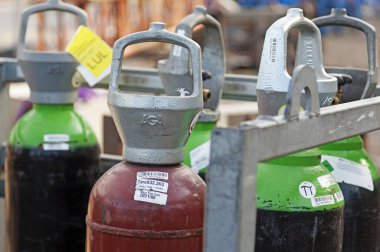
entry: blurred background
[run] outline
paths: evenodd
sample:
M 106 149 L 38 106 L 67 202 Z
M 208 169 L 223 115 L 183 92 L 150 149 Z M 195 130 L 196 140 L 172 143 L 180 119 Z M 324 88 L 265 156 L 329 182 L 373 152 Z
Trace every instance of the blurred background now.
M 259 67 L 262 49 L 266 30 L 275 21 L 284 15 L 289 7 L 298 7 L 304 9 L 304 15 L 310 19 L 322 15 L 328 15 L 333 7 L 346 8 L 349 15 L 366 20 L 380 30 L 380 0 L 283 0 L 279 1 L 269 0 L 145 0 L 69 0 L 64 2 L 72 3 L 86 10 L 89 16 L 90 28 L 106 41 L 111 47 L 116 39 L 131 33 L 147 29 L 151 21 L 158 21 L 165 22 L 169 30 L 174 31 L 176 24 L 184 17 L 190 13 L 195 5 L 205 5 L 210 13 L 221 22 L 223 30 L 226 49 L 227 67 L 227 73 L 257 75 Z M 325 66 L 347 66 L 363 68 L 367 68 L 367 54 L 364 34 L 352 29 L 331 27 L 322 31 L 323 41 L 324 62 Z M 36 50 L 64 50 L 76 30 L 77 22 L 68 14 L 48 13 L 34 15 L 28 22 L 27 47 Z M 106 91 L 94 89 L 84 96 L 76 105 L 78 110 L 90 123 L 96 132 L 105 153 L 117 154 L 121 153 L 121 146 L 106 103 Z M 42 1 L 22 0 L 0 0 L 0 57 L 15 57 L 20 13 L 26 6 Z M 128 47 L 125 55 L 127 59 L 126 66 L 156 68 L 158 59 L 168 58 L 170 46 L 162 44 L 145 44 Z M 222 117 L 218 126 L 236 126 L 242 121 L 252 119 L 257 116 L 257 106 L 255 102 L 229 101 L 223 100 L 220 107 Z M 11 87 L 12 107 L 16 115 L 21 101 L 28 99 L 29 92 L 27 85 L 18 84 Z M 294 66 L 295 50 L 297 42 L 297 31 L 295 30 L 288 36 L 288 53 L 287 58 L 288 72 L 291 73 Z M 202 26 L 195 31 L 195 39 L 202 45 Z

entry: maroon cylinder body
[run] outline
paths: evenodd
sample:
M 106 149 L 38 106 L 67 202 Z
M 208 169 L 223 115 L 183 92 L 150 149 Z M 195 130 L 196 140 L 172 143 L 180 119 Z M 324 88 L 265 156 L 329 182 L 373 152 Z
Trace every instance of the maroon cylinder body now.
M 190 169 L 182 164 L 170 166 L 141 165 L 129 163 L 124 161 L 114 166 L 101 177 L 94 186 L 91 192 L 88 206 L 86 248 L 86 252 L 145 252 L 149 251 L 162 252 L 202 252 L 204 204 L 206 186 L 202 179 Z

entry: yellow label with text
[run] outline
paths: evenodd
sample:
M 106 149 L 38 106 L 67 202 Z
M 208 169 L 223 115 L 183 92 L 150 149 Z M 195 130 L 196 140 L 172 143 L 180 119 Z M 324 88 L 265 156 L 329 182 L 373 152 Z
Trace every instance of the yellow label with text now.
M 69 53 L 82 65 L 90 72 L 96 77 L 100 76 L 112 63 L 112 49 L 98 36 L 88 28 L 84 26 L 79 26 L 73 38 L 65 50 Z

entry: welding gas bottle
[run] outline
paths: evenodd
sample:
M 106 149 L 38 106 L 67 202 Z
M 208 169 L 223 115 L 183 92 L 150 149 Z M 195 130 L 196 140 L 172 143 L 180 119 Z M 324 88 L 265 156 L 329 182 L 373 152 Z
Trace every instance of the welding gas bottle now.
M 147 251 L 168 252 L 172 251 L 183 252 L 202 252 L 203 217 L 206 186 L 202 179 L 191 169 L 181 163 L 184 159 L 184 147 L 203 105 L 202 93 L 201 64 L 201 53 L 199 45 L 187 37 L 166 31 L 164 23 L 152 23 L 149 30 L 129 35 L 116 41 L 114 47 L 109 90 L 108 103 L 112 115 L 123 143 L 123 157 L 124 161 L 114 166 L 103 175 L 96 183 L 91 192 L 88 206 L 86 252 Z M 118 76 L 122 61 L 124 49 L 128 46 L 133 44 L 153 41 L 171 43 L 186 48 L 191 56 L 193 79 L 193 92 L 187 96 L 161 96 L 135 95 L 119 91 L 118 86 Z
M 27 8 L 22 15 L 20 34 L 18 45 L 18 61 L 31 90 L 31 100 L 34 104 L 32 109 L 19 119 L 11 131 L 6 161 L 6 217 L 7 223 L 6 246 L 8 252 L 51 251 L 83 251 L 85 247 L 85 220 L 88 196 L 92 186 L 96 182 L 100 150 L 94 133 L 82 117 L 75 112 L 73 104 L 77 96 L 77 91 L 72 85 L 72 79 L 76 71 L 77 64 L 71 56 L 63 52 L 38 52 L 25 49 L 25 37 L 28 17 L 38 12 L 53 10 L 72 13 L 78 16 L 82 25 L 86 25 L 86 13 L 74 6 L 56 1 L 51 1 Z
M 343 251 L 380 251 L 380 192 L 379 188 L 380 182 L 379 173 L 369 156 L 363 147 L 363 142 L 360 136 L 342 140 L 319 147 L 322 154 L 322 162 L 329 170 L 340 186 L 345 199 L 344 218 L 344 226 Z M 350 27 L 364 32 L 367 40 L 367 45 L 369 69 L 368 70 L 345 67 L 328 67 L 327 71 L 333 73 L 341 73 L 349 75 L 352 79 L 352 83 L 343 86 L 342 97 L 342 101 L 346 102 L 371 97 L 373 96 L 377 82 L 376 32 L 373 26 L 360 19 L 348 16 L 345 9 L 332 9 L 331 15 L 319 17 L 313 20 L 319 27 L 330 25 Z M 369 111 L 356 120 L 366 120 L 374 116 L 371 111 Z
M 176 33 L 191 38 L 193 37 L 193 29 L 199 25 L 203 25 L 204 29 L 202 51 L 202 72 L 208 74 L 203 76 L 203 91 L 204 106 L 193 131 L 185 147 L 185 159 L 183 163 L 191 167 L 205 180 L 206 169 L 209 163 L 210 143 L 211 133 L 221 115 L 217 110 L 221 96 L 224 81 L 225 63 L 224 45 L 222 31 L 220 23 L 207 13 L 207 9 L 203 6 L 196 6 L 191 14 L 182 19 L 176 27 Z M 170 95 L 174 95 L 191 93 L 193 88 L 191 77 L 188 52 L 175 45 L 170 52 L 169 58 L 158 62 L 158 69 L 166 94 Z
M 257 215 L 255 251 L 341 251 L 343 234 L 343 214 L 344 200 L 341 190 L 327 168 L 320 163 L 320 150 L 312 149 L 260 163 L 257 170 Z M 315 83 L 318 87 L 320 106 L 330 105 L 337 91 L 337 79 L 327 74 L 322 65 L 322 53 L 320 32 L 314 24 L 303 16 L 302 9 L 288 9 L 287 15 L 277 21 L 267 30 L 258 77 L 257 91 L 259 111 L 261 115 L 280 115 L 284 113 L 288 89 L 292 77 L 287 73 L 286 62 L 287 36 L 290 29 L 299 28 L 299 38 L 295 65 L 309 65 L 315 73 Z M 300 104 L 304 103 L 303 97 Z

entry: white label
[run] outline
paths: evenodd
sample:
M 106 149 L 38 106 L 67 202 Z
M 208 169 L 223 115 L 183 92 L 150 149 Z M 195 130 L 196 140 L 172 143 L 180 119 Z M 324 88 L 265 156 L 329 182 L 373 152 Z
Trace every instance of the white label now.
M 305 198 L 313 198 L 315 196 L 316 192 L 316 187 L 312 183 L 308 181 L 303 181 L 299 186 L 299 191 L 301 195 Z
M 181 56 L 182 48 L 181 46 L 175 45 L 173 47 L 173 56 L 179 57 Z M 185 32 L 185 30 L 180 29 L 175 32 L 179 35 L 180 35 L 184 36 Z
M 353 161 L 338 157 L 326 155 L 322 155 L 321 160 L 322 163 L 329 162 L 325 165 L 329 165 L 334 169 L 331 173 L 337 182 L 343 182 L 349 184 L 354 185 L 373 191 L 374 189 L 372 178 L 369 169 L 365 166 Z
M 311 198 L 311 200 L 312 206 L 315 207 L 326 205 L 330 205 L 335 203 L 334 198 L 332 195 L 326 195 L 324 196 L 315 197 Z
M 317 178 L 318 182 L 320 183 L 321 187 L 328 187 L 332 185 L 336 184 L 336 182 L 334 178 L 329 174 L 325 175 L 324 175 Z
M 160 192 L 167 193 L 168 189 L 168 183 L 163 181 L 146 179 L 137 179 L 136 184 L 136 189 L 143 190 L 147 190 L 156 191 Z
M 65 151 L 69 150 L 69 144 L 65 143 L 44 143 L 43 146 L 43 150 L 47 151 L 58 150 L 65 150 Z
M 135 190 L 134 199 L 136 201 L 140 201 L 145 202 L 162 205 L 166 205 L 167 199 L 167 194 L 153 191 L 143 190 Z
M 44 142 L 54 142 L 52 143 L 60 142 L 60 143 L 64 142 L 68 142 L 70 140 L 68 135 L 64 134 L 46 134 L 48 135 L 44 135 L 43 138 Z
M 344 197 L 342 192 L 340 191 L 336 193 L 335 192 L 334 196 L 337 202 L 339 202 L 345 199 L 344 198 Z
M 198 173 L 199 171 L 200 170 L 208 166 L 210 161 L 210 151 L 211 141 L 208 141 L 204 143 L 191 151 L 190 152 L 190 156 L 191 166 L 194 171 Z
M 137 172 L 137 179 L 159 179 L 168 180 L 168 174 L 167 172 L 151 171 L 147 171 L 143 172 Z
M 111 71 L 111 66 L 107 67 L 100 75 L 96 77 L 85 67 L 83 65 L 79 65 L 77 68 L 78 73 L 79 72 L 89 85 L 91 87 L 95 86 L 98 83 L 106 77 L 110 75 Z

